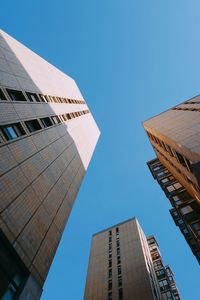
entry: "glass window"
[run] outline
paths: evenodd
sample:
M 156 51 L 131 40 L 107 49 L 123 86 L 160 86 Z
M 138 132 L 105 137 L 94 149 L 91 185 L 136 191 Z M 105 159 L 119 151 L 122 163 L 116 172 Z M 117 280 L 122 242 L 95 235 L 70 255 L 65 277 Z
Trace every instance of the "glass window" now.
M 5 127 L 2 129 L 8 140 L 14 139 L 17 138 L 17 135 L 13 127 L 12 126 L 8 126 L 6 127 Z
M 165 183 L 169 181 L 169 179 L 167 178 L 165 178 L 160 181 L 163 183 Z
M 121 288 L 119 288 L 119 300 L 123 300 L 123 289 Z
M 111 290 L 112 288 L 112 280 L 109 280 L 108 285 L 108 290 Z
M 7 100 L 4 93 L 0 87 L 0 100 Z
M 41 129 L 42 128 L 37 119 L 33 119 L 35 120 L 25 121 L 25 123 L 26 125 L 29 131 L 29 132 L 33 132 Z
M 52 126 L 53 125 L 51 119 L 48 117 L 40 119 L 42 123 L 45 128 L 48 127 Z
M 198 236 L 200 236 L 200 221 L 197 222 L 192 224 L 191 225 L 191 226 L 195 231 Z
M 154 171 L 158 171 L 160 168 L 161 167 L 156 167 L 152 170 Z
M 182 225 L 184 223 L 182 219 L 179 219 L 178 222 L 179 225 Z
M 122 274 L 121 273 L 121 266 L 118 266 L 118 275 Z
M 55 125 L 56 124 L 61 123 L 61 122 L 58 116 L 52 116 L 52 119 Z
M 47 97 L 41 94 L 39 94 L 41 101 L 45 103 L 50 101 L 49 100 L 48 98 L 45 98 Z
M 117 264 L 121 264 L 121 260 L 120 256 L 117 256 Z
M 108 300 L 112 300 L 112 292 L 109 292 L 108 295 Z
M 184 227 L 183 232 L 185 235 L 189 233 L 187 229 L 185 228 Z
M 183 215 L 187 214 L 193 211 L 192 207 L 189 205 L 186 206 L 181 208 L 180 210 L 182 214 Z
M 162 269 L 158 271 L 156 271 L 156 275 L 159 276 L 165 274 L 164 270 Z
M 7 140 L 11 140 L 16 138 L 25 134 L 25 132 L 21 124 L 20 123 L 16 123 L 14 124 L 13 124 L 1 127 L 1 129 L 3 133 L 3 134 Z
M 173 185 L 169 185 L 171 186 L 167 186 L 167 190 L 170 192 L 174 191 L 175 189 Z
M 182 187 L 182 185 L 178 182 L 174 184 L 175 189 L 178 189 Z
M 26 93 L 28 97 L 31 102 L 40 102 L 40 100 L 36 93 L 32 93 L 26 92 Z
M 112 267 L 112 260 L 109 260 L 109 267 Z
M 13 247 L 11 247 L 9 242 L 4 235 L 0 229 L 0 246 L 1 244 L 0 251 L 0 299 L 7 300 L 12 299 L 17 299 L 16 294 L 21 287 L 22 287 L 26 280 L 28 276 L 28 271 L 24 265 L 21 261 L 20 257 L 18 257 L 17 253 L 11 249 Z
M 174 196 L 172 197 L 176 205 L 178 205 L 182 204 L 182 202 L 178 196 Z
M 157 172 L 157 176 L 161 176 L 165 174 L 164 173 L 163 171 L 158 173 Z
M 26 99 L 22 92 L 17 90 L 7 89 L 7 91 L 12 101 L 26 101 Z
M 173 300 L 174 299 L 170 291 L 167 292 L 163 293 L 162 294 L 162 299 L 165 300 Z
M 118 286 L 122 286 L 122 278 L 120 277 L 118 277 Z

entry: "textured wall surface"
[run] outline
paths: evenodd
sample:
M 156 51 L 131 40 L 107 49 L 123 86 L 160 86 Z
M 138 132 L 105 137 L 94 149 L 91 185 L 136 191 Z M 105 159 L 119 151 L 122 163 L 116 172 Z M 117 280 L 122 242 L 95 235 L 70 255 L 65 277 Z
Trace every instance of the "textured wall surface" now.
M 89 108 L 84 104 L 54 103 L 32 102 L 28 101 L 11 101 L 7 95 L 8 100 L 0 101 L 0 126 L 17 122 L 21 122 L 26 134 L 10 141 L 6 141 L 0 131 L 0 227 L 39 285 L 42 286 L 46 277 L 76 196 L 92 155 L 99 136 L 99 131 L 91 114 L 82 115 L 76 118 L 30 133 L 25 125 L 24 121 L 85 110 Z M 2 31 L 0 31 L 0 85 L 6 95 L 6 88 L 74 99 L 83 100 L 82 96 L 73 79 L 63 73 Z
M 119 229 L 120 252 L 121 260 L 122 278 L 123 300 L 154 300 L 151 280 L 149 274 L 150 271 L 153 279 L 155 277 L 151 257 L 145 235 L 142 230 L 136 219 L 132 219 L 128 221 L 115 226 L 99 233 L 93 236 L 90 255 L 85 293 L 85 300 L 108 300 L 108 282 L 109 280 L 108 275 L 109 269 L 108 265 L 109 257 L 109 231 L 112 230 L 112 300 L 118 299 L 118 268 L 117 257 L 116 234 L 116 227 L 120 228 Z M 157 288 L 154 281 L 154 287 Z

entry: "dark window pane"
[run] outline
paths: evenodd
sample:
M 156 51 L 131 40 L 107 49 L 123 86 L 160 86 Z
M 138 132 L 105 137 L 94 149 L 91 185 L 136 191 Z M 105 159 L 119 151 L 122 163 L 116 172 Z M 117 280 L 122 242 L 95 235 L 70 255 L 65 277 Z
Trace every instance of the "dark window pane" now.
M 53 125 L 51 119 L 48 117 L 44 118 L 42 118 L 41 121 L 44 127 L 49 127 Z
M 11 299 L 15 299 L 16 294 L 22 287 L 28 276 L 28 271 L 23 263 L 9 243 L 4 235 L 0 229 L 0 246 L 1 244 L 0 251 L 0 299 L 4 300 Z
M 33 132 L 41 129 L 41 127 L 37 119 L 33 119 L 35 120 L 26 121 L 25 123 L 29 131 L 29 132 Z
M 119 288 L 119 300 L 123 300 L 123 289 L 121 288 Z
M 28 97 L 31 102 L 40 102 L 40 100 L 38 96 L 36 95 L 38 94 L 32 93 L 26 92 L 26 93 Z
M 1 88 L 0 91 L 0 100 L 7 100 Z
M 15 90 L 7 89 L 7 91 L 11 99 L 11 100 L 16 101 L 26 101 L 26 99 L 22 92 L 17 90 Z

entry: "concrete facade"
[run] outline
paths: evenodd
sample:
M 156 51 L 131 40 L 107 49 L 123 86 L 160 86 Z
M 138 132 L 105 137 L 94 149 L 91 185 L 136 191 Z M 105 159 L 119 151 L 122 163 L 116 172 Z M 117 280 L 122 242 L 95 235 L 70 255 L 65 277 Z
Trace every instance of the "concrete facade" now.
M 0 229 L 5 243 L 9 241 L 11 249 L 15 251 L 16 259 L 20 259 L 29 273 L 28 277 L 22 283 L 16 287 L 16 293 L 21 295 L 21 299 L 39 299 L 43 285 L 63 232 L 81 183 L 90 161 L 99 136 L 99 130 L 74 80 L 50 64 L 4 32 L 0 30 L 0 188 L 1 192 L 0 201 Z M 4 293 L 3 288 L 0 292 L 0 297 Z
M 152 259 L 150 247 L 137 219 L 133 218 L 122 223 L 116 225 L 94 235 L 93 236 L 90 254 L 84 300 L 147 300 L 176 299 L 171 293 L 171 298 L 163 298 L 162 293 L 167 292 L 166 288 L 161 292 L 159 282 L 160 281 L 157 277 L 153 259 Z

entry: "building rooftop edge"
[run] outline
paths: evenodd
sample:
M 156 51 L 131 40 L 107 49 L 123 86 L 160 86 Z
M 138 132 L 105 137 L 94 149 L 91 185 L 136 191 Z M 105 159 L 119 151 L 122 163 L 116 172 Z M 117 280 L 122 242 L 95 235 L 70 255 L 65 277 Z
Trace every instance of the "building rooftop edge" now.
M 181 102 L 176 104 L 176 105 L 173 106 L 167 109 L 166 109 L 163 111 L 154 115 L 155 116 L 150 117 L 145 120 L 141 122 L 144 129 L 145 129 L 145 123 L 146 123 L 152 119 L 157 117 L 162 114 L 178 106 L 179 105 L 180 105 L 186 102 L 186 101 L 190 101 L 195 98 L 199 96 L 200 96 L 200 94 L 196 94 L 198 95 L 192 96 L 192 97 Z
M 115 227 L 123 224 L 128 222 L 132 220 L 136 220 L 137 222 L 137 218 L 136 217 L 132 217 L 132 218 L 126 220 L 116 224 L 107 228 L 97 232 L 92 235 L 93 236 L 97 235 L 105 231 L 107 231 Z

